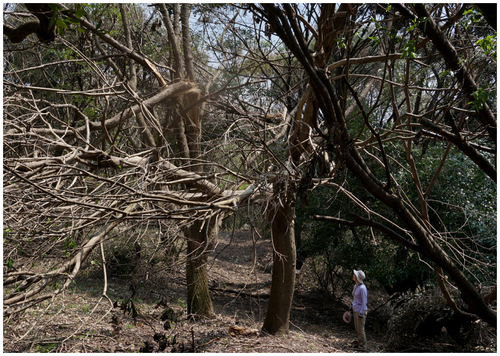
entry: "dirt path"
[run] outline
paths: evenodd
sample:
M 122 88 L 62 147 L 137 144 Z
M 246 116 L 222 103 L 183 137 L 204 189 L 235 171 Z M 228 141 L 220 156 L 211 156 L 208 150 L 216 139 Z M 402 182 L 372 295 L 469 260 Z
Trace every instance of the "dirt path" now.
M 269 240 L 260 240 L 254 244 L 248 231 L 239 231 L 232 236 L 228 234 L 221 234 L 216 250 L 213 268 L 214 272 L 210 274 L 214 284 L 221 283 L 226 286 L 226 293 L 217 288 L 214 298 L 216 312 L 232 317 L 234 324 L 256 329 L 260 329 L 265 316 L 271 283 L 272 246 Z M 290 321 L 290 332 L 288 337 L 270 336 L 259 337 L 259 352 L 351 352 L 350 343 L 355 337 L 354 326 L 345 324 L 341 319 L 342 315 L 345 310 L 342 306 L 329 305 L 319 293 L 311 281 L 310 267 L 306 262 L 297 278 L 296 290 L 292 307 Z M 383 348 L 383 340 L 380 335 L 376 336 L 369 335 L 371 352 L 380 352 Z M 233 339 L 235 349 L 240 342 L 237 337 Z M 240 295 L 235 296 L 235 291 L 241 291 Z M 209 352 L 217 352 L 217 349 L 210 349 Z M 254 249 L 257 253 L 254 259 Z M 245 343 L 244 339 L 240 340 Z

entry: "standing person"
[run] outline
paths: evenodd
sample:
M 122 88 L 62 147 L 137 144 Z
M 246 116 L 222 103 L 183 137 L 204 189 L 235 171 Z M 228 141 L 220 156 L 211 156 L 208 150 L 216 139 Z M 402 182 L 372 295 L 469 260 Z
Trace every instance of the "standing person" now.
M 354 270 L 353 280 L 355 284 L 352 294 L 353 296 L 353 302 L 351 303 L 350 310 L 353 314 L 354 323 L 357 334 L 358 340 L 353 342 L 353 348 L 366 349 L 366 341 L 365 326 L 367 306 L 367 288 L 363 282 L 365 279 L 365 273 L 360 270 Z

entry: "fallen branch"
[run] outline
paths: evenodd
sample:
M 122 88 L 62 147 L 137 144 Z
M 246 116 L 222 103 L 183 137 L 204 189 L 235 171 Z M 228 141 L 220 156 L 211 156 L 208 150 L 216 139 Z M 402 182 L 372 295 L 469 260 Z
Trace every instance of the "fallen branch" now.
M 444 282 L 447 278 L 443 273 L 442 268 L 436 264 L 435 269 L 438 278 L 438 285 L 446 300 L 448 304 L 451 308 L 458 316 L 469 319 L 474 320 L 478 320 L 479 318 L 477 315 L 465 312 L 460 309 L 449 292 Z

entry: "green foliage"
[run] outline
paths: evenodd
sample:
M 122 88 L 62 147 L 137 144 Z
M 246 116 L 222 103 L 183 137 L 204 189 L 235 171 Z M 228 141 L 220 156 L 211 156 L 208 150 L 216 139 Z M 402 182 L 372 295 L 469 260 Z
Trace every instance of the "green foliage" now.
M 39 344 L 35 345 L 35 348 L 36 352 L 45 353 L 53 352 L 57 347 L 58 345 L 55 343 L 50 343 L 46 344 Z
M 473 162 L 461 155 L 455 150 L 451 150 L 448 158 L 439 179 L 433 188 L 429 201 L 431 208 L 431 222 L 438 230 L 449 232 L 443 235 L 445 244 L 444 246 L 452 256 L 456 254 L 452 251 L 456 249 L 467 251 L 467 258 L 471 258 L 466 273 L 480 281 L 494 280 L 496 268 L 496 238 L 497 234 L 496 211 L 497 188 L 495 183 L 488 178 L 483 171 L 477 169 Z M 434 168 L 439 162 L 433 161 L 431 157 L 439 151 L 439 145 L 430 149 L 428 153 L 431 156 L 420 163 Z M 430 175 L 424 178 L 426 180 L 430 179 Z M 428 169 L 429 175 L 433 169 Z
M 177 305 L 184 309 L 187 309 L 187 305 L 186 301 L 185 301 L 181 299 L 177 299 Z
M 372 36 L 374 37 L 369 37 L 369 39 L 373 41 L 374 44 L 379 45 L 380 45 L 381 41 L 380 37 L 378 37 Z
M 4 234 L 3 232 L 4 239 L 7 238 L 9 238 L 12 234 L 12 229 L 9 227 L 8 227 L 4 229 Z
M 75 9 L 64 10 L 60 5 L 56 4 L 48 4 L 51 9 L 52 9 L 53 15 L 51 19 L 50 26 L 56 25 L 58 33 L 63 36 L 70 25 L 80 25 L 80 19 L 88 13 L 85 10 L 85 4 L 75 4 Z M 80 32 L 85 32 L 85 30 L 79 26 L 77 29 Z M 76 17 L 78 19 L 74 19 L 71 15 Z
M 65 247 L 68 249 L 72 249 L 77 247 L 78 246 L 77 243 L 70 238 L 69 238 L 67 239 L 66 240 Z
M 488 89 L 484 88 L 480 88 L 472 94 L 474 98 L 474 100 L 468 103 L 471 107 L 474 110 L 478 112 L 479 111 L 483 109 L 484 105 L 487 101 L 489 98 L 490 94 Z
M 402 50 L 402 53 L 401 58 L 415 58 L 417 57 L 415 48 L 416 42 L 415 40 L 410 40 L 406 42 Z
M 65 251 L 65 254 L 67 258 L 71 258 L 72 252 L 74 249 L 78 247 L 78 244 L 70 237 L 68 237 L 65 241 L 64 247 Z
M 480 39 L 476 42 L 485 53 L 486 55 L 491 56 L 491 57 L 496 63 L 497 57 L 497 38 L 496 33 L 495 31 L 495 35 L 490 35 Z
M 352 269 L 363 269 L 372 282 L 376 281 L 391 294 L 397 291 L 412 290 L 424 286 L 432 275 L 428 268 L 419 261 L 420 257 L 415 253 L 393 242 L 376 231 L 363 227 L 349 228 L 338 224 L 312 221 L 312 215 L 346 216 L 347 220 L 348 213 L 355 212 L 356 208 L 348 203 L 341 194 L 336 195 L 330 190 L 323 187 L 315 190 L 310 196 L 310 206 L 297 205 L 297 227 L 304 237 L 298 252 L 299 257 L 303 256 L 314 259 L 314 266 L 317 282 L 324 291 L 334 295 L 338 292 L 338 288 L 349 289 L 351 285 Z M 370 203 L 370 197 L 362 197 L 366 203 Z
M 472 7 L 464 12 L 464 16 L 460 23 L 464 25 L 465 29 L 468 29 L 471 25 L 475 25 L 480 23 L 483 19 L 483 17 L 481 13 L 474 7 Z

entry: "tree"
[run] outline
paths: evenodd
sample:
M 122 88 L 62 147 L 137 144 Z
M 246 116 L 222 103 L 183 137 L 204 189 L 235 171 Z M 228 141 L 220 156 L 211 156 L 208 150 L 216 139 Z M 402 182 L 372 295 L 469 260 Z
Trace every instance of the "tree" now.
M 434 8 L 431 15 L 423 4 L 415 5 L 416 16 L 404 5 L 395 6 L 399 13 L 389 8 L 384 8 L 382 13 L 387 13 L 385 23 L 393 26 L 391 31 L 379 24 L 376 9 L 373 15 L 379 36 L 377 40 L 384 50 L 384 55 L 374 58 L 362 58 L 350 57 L 356 54 L 353 33 L 355 28 L 347 16 L 370 12 L 370 7 L 345 5 L 343 11 L 335 12 L 335 5 L 321 5 L 321 14 L 316 20 L 318 24 L 316 43 L 332 38 L 332 43 L 325 43 L 321 49 L 311 50 L 303 37 L 304 29 L 313 27 L 305 21 L 301 6 L 264 4 L 255 7 L 255 11 L 265 18 L 271 28 L 300 62 L 307 74 L 321 114 L 313 123 L 314 133 L 322 138 L 323 150 L 334 158 L 335 165 L 347 168 L 372 196 L 395 213 L 397 221 L 388 220 L 361 202 L 356 203 L 365 210 L 366 217 L 352 214 L 353 221 L 329 217 L 323 219 L 353 226 L 369 226 L 380 231 L 399 243 L 423 255 L 445 271 L 456 284 L 472 313 L 496 327 L 496 315 L 486 304 L 478 291 L 459 267 L 460 261 L 452 261 L 443 244 L 443 234 L 431 224 L 428 213 L 429 203 L 426 198 L 432 188 L 433 181 L 424 191 L 414 162 L 411 139 L 419 128 L 425 133 L 432 127 L 431 138 L 444 140 L 457 147 L 494 181 L 496 171 L 486 152 L 494 152 L 496 143 L 496 121 L 486 101 L 482 99 L 475 112 L 470 110 L 470 103 L 477 102 L 478 87 L 471 75 L 470 68 L 478 64 L 461 64 L 453 46 L 443 32 L 461 18 L 465 7 L 448 7 L 444 5 Z M 431 52 L 430 41 L 445 61 L 444 66 L 459 73 L 454 84 L 466 97 L 445 90 L 444 98 L 450 93 L 454 106 L 439 106 L 431 99 L 428 110 L 420 115 L 419 104 L 410 100 L 412 66 L 419 64 L 416 53 Z M 374 115 L 382 90 L 375 97 L 374 101 L 366 103 L 358 95 L 349 79 L 358 75 L 350 69 L 350 64 L 367 63 L 374 61 L 385 61 L 384 72 L 379 81 L 388 87 L 393 113 L 389 119 L 382 118 L 382 123 L 390 127 L 375 127 Z M 416 209 L 398 183 L 388 155 L 388 142 L 399 140 L 400 133 L 408 171 L 413 180 L 421 209 Z M 362 122 L 361 131 L 351 126 L 355 121 L 344 114 L 351 96 Z M 473 118 L 475 130 L 484 129 L 484 134 L 472 139 L 471 132 L 464 128 L 464 111 Z M 445 13 L 453 16 L 439 29 L 435 20 Z M 397 60 L 405 61 L 403 76 L 393 71 Z M 331 77 L 332 70 L 341 66 L 343 70 L 338 77 Z M 435 91 L 435 96 L 439 98 L 439 88 L 428 87 L 424 90 Z M 401 52 L 396 52 L 395 39 L 399 39 Z M 477 146 L 477 142 L 486 143 L 491 147 L 484 148 Z M 341 25 L 332 29 L 331 18 Z M 401 111 L 398 103 L 406 104 L 406 110 Z M 465 137 L 474 142 L 474 148 L 466 142 Z M 333 34 L 343 35 L 343 40 L 337 40 Z M 343 59 L 329 58 L 332 54 L 339 55 Z M 319 65 L 317 57 L 324 58 L 323 65 Z M 403 35 L 408 37 L 409 41 L 402 41 Z M 415 87 L 417 93 L 425 88 Z M 358 140 L 351 138 L 354 131 Z M 462 116 L 461 120 L 455 117 L 456 113 Z M 484 150 L 486 154 L 481 155 L 478 150 Z M 408 26 L 400 26 L 405 20 Z M 422 93 L 415 97 L 420 101 Z M 470 313 L 461 313 L 469 317 Z M 368 103 L 370 110 L 365 109 Z
M 188 17 L 188 5 L 174 7 L 173 14 L 177 21 L 172 22 L 167 9 L 161 4 L 161 18 L 154 21 L 157 12 L 148 13 L 142 6 L 97 4 L 80 8 L 84 15 L 62 5 L 52 7 L 59 29 L 66 25 L 66 32 L 47 48 L 39 46 L 43 61 L 38 67 L 36 58 L 23 58 L 14 46 L 10 48 L 5 75 L 5 130 L 4 180 L 6 248 L 5 261 L 9 269 L 4 280 L 6 286 L 21 284 L 21 288 L 7 294 L 4 303 L 7 315 L 21 311 L 43 300 L 59 295 L 71 282 L 92 250 L 114 236 L 113 230 L 120 225 L 134 225 L 147 230 L 148 221 L 177 220 L 189 239 L 188 282 L 189 312 L 199 314 L 211 314 L 212 310 L 204 267 L 211 243 L 225 211 L 231 211 L 254 193 L 258 185 L 248 185 L 240 191 L 241 179 L 247 184 L 252 181 L 219 164 L 210 163 L 205 173 L 205 153 L 201 151 L 199 105 L 210 96 L 209 92 L 201 99 L 191 59 Z M 157 36 L 159 19 L 167 24 L 167 33 L 174 45 L 161 54 L 171 59 L 172 66 L 156 63 L 152 57 L 156 52 L 145 55 L 145 46 L 139 51 L 135 49 L 143 41 L 165 41 L 166 37 Z M 37 265 L 45 254 L 52 254 L 56 262 L 48 272 Z M 54 292 L 39 296 L 46 286 L 62 281 Z M 168 141 L 173 129 L 179 145 Z M 235 182 L 219 180 L 219 176 L 236 177 Z M 156 30 L 149 33 L 150 22 L 156 23 Z M 78 31 L 71 31 L 71 23 L 78 26 Z M 53 54 L 60 56 L 55 62 Z M 105 18 L 110 21 L 92 20 Z
M 468 241 L 462 246 L 449 231 L 461 221 L 452 208 L 445 211 L 452 217 L 444 219 L 438 206 L 453 204 L 457 211 L 467 208 L 463 201 L 433 194 L 452 157 L 483 173 L 474 183 L 480 187 L 496 183 L 495 153 L 496 149 L 495 84 L 496 40 L 480 14 L 471 5 L 439 4 L 431 9 L 425 5 L 328 4 L 196 5 L 74 5 L 50 5 L 57 35 L 48 45 L 31 36 L 16 44 L 5 41 L 4 64 L 4 230 L 4 286 L 10 288 L 4 299 L 5 316 L 19 312 L 45 299 L 57 296 L 72 282 L 86 256 L 99 245 L 102 249 L 120 226 L 147 229 L 150 223 L 176 221 L 188 240 L 188 312 L 210 316 L 212 310 L 204 267 L 220 222 L 240 206 L 261 201 L 271 225 L 274 261 L 270 306 L 262 329 L 271 333 L 287 333 L 293 295 L 296 258 L 294 228 L 296 202 L 308 204 L 310 192 L 321 185 L 349 199 L 354 207 L 350 215 L 342 210 L 337 217 L 316 217 L 357 229 L 364 226 L 433 262 L 439 279 L 446 273 L 461 292 L 470 310 L 457 312 L 468 318 L 480 318 L 496 326 L 496 316 L 473 285 L 470 264 L 474 257 L 469 248 L 454 256 L 455 247 L 472 246 L 479 240 L 465 229 L 459 230 Z M 5 15 L 5 24 L 18 29 L 28 14 L 21 4 Z M 420 158 L 433 151 L 433 171 L 422 170 Z M 53 257 L 53 265 L 43 265 L 45 255 Z M 349 186 L 349 175 L 363 187 Z M 48 285 L 57 285 L 50 293 L 42 294 Z M 193 14 L 197 14 L 200 28 L 193 24 Z

